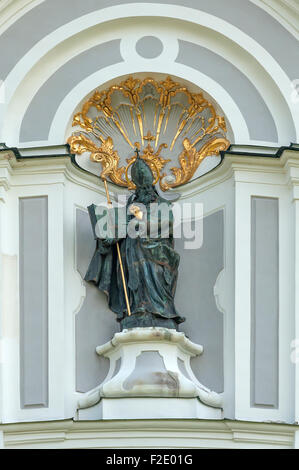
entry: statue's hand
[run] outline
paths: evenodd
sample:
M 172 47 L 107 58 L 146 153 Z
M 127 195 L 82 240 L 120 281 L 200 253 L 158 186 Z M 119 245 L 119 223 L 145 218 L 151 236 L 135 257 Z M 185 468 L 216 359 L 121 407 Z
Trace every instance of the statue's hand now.
M 142 220 L 143 218 L 143 213 L 140 208 L 136 205 L 131 205 L 129 209 L 130 213 L 134 215 L 138 220 Z

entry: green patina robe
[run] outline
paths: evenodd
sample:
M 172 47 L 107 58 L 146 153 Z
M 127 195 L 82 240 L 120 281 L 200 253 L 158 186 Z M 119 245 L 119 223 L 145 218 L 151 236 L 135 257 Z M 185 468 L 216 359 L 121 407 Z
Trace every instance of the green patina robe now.
M 108 297 L 109 308 L 117 314 L 117 320 L 121 323 L 121 328 L 160 326 L 168 328 L 177 328 L 179 323 L 185 320 L 177 312 L 174 303 L 174 298 L 178 274 L 179 256 L 174 249 L 173 230 L 173 215 L 171 209 L 165 221 L 161 217 L 156 220 L 158 230 L 154 238 L 139 236 L 135 238 L 97 238 L 97 246 L 84 280 L 94 282 L 100 290 L 106 293 Z M 116 245 L 117 240 L 119 244 L 126 282 L 131 312 L 131 316 L 128 316 L 121 274 Z M 150 205 L 138 200 L 136 193 L 129 200 L 127 206 L 141 202 L 145 205 L 149 219 Z M 88 207 L 93 229 L 97 221 L 95 211 L 95 205 Z M 169 224 L 169 238 L 163 238 L 161 227 Z M 154 192 L 151 201 L 160 204 L 165 202 Z M 128 215 L 127 223 L 135 216 Z M 151 212 L 151 222 L 153 217 Z

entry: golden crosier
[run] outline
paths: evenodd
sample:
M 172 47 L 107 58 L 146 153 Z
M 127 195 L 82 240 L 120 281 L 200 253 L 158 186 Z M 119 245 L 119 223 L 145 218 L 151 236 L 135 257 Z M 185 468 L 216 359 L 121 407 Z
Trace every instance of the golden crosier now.
M 159 82 L 149 77 L 143 80 L 130 78 L 101 92 L 96 91 L 73 118 L 73 126 L 80 126 L 86 133 L 77 133 L 68 139 L 71 151 L 76 154 L 90 153 L 90 159 L 102 165 L 101 177 L 108 178 L 118 185 L 134 189 L 134 185 L 128 175 L 128 171 L 136 156 L 126 159 L 128 165 L 119 167 L 122 147 L 115 151 L 112 136 L 108 135 L 109 129 L 115 133 L 120 134 L 126 145 L 133 149 L 143 147 L 139 155 L 148 163 L 154 174 L 155 184 L 159 181 L 162 191 L 188 183 L 205 157 L 212 155 L 219 155 L 220 151 L 227 149 L 230 144 L 225 135 L 227 131 L 224 117 L 218 116 L 212 104 L 204 98 L 202 93 L 192 93 L 185 87 L 174 81 L 169 77 Z M 167 163 L 171 160 L 160 155 L 161 151 L 169 147 L 169 153 L 178 145 L 184 147 L 178 158 L 180 168 L 174 167 L 170 169 L 175 178 L 174 182 L 166 182 L 166 173 L 162 171 Z M 168 144 L 162 141 L 167 135 L 172 109 L 178 105 L 181 109 L 177 125 L 173 133 L 168 134 Z M 150 129 L 144 107 L 148 96 L 152 98 L 155 111 Z M 95 108 L 98 113 L 97 117 L 92 119 L 88 114 L 91 108 Z M 114 97 L 115 95 L 124 97 L 122 103 L 116 106 Z M 87 136 L 97 137 L 101 146 L 98 146 Z M 150 85 L 156 98 L 146 94 Z M 206 120 L 202 115 L 203 111 L 210 117 Z M 185 97 L 185 104 L 179 101 L 181 96 Z M 122 113 L 121 106 L 126 110 L 126 115 Z M 206 142 L 199 148 L 195 148 L 200 146 L 202 141 Z M 137 136 L 138 142 L 134 142 Z

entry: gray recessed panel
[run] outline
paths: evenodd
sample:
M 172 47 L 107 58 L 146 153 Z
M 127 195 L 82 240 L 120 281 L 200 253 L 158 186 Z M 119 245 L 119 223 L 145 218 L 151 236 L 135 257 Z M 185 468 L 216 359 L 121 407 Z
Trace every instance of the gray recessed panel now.
M 279 344 L 278 339 L 279 317 L 279 249 L 278 226 L 278 199 L 272 198 L 252 197 L 251 233 L 251 405 L 278 408 L 278 376 L 279 372 L 278 355 Z
M 33 198 L 21 198 L 19 204 L 19 235 L 20 239 L 19 266 L 20 306 L 20 381 L 21 407 L 48 407 L 48 401 L 48 204 L 47 197 L 35 197 Z

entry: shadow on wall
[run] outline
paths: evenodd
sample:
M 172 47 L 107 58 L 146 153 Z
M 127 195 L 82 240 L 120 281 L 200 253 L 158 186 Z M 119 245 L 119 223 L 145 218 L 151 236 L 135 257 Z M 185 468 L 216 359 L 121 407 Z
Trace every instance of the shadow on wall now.
M 186 317 L 186 321 L 182 324 L 180 329 L 194 342 L 202 345 L 204 349 L 203 355 L 192 359 L 191 365 L 195 375 L 201 383 L 219 393 L 223 392 L 224 381 L 223 372 L 223 313 L 218 310 L 214 294 L 214 286 L 218 276 L 224 266 L 224 212 L 220 210 L 204 218 L 203 227 L 203 243 L 201 248 L 189 250 L 184 249 L 184 239 L 176 239 L 176 248 L 181 257 L 175 304 L 180 314 Z

